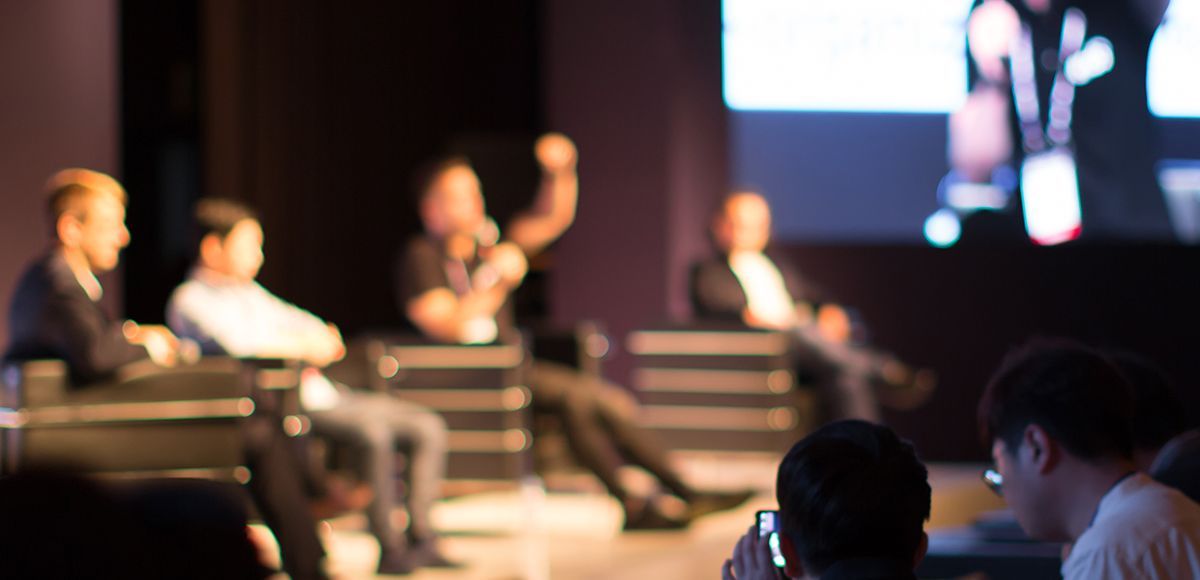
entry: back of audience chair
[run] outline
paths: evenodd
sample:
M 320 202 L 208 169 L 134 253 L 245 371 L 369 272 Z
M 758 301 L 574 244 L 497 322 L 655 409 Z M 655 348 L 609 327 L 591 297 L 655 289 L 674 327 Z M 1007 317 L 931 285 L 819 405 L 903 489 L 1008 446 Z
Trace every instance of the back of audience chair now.
M 783 452 L 802 434 L 812 429 L 815 413 L 815 403 L 812 392 L 798 386 L 790 355 L 790 344 L 786 334 L 768 331 L 687 326 L 643 330 L 631 333 L 627 340 L 627 348 L 637 359 L 632 381 L 643 402 L 642 425 L 658 433 L 666 445 L 673 450 L 695 450 L 729 452 Z
M 531 392 L 524 382 L 524 367 L 527 358 L 523 345 L 492 345 L 470 346 L 432 344 L 415 336 L 376 336 L 368 339 L 366 353 L 372 387 L 403 399 L 429 407 L 443 415 L 449 429 L 449 452 L 447 478 L 465 489 L 473 484 L 505 483 L 516 482 L 530 472 L 529 450 L 532 443 L 528 413 L 531 402 Z
M 232 359 L 206 359 L 195 365 L 173 369 L 137 364 L 126 367 L 113 381 L 81 388 L 70 387 L 62 361 L 33 361 L 4 368 L 4 389 L 0 404 L 0 436 L 2 440 L 0 472 L 7 474 L 38 467 L 63 467 L 79 472 L 124 477 L 185 476 L 246 482 L 250 474 L 244 465 L 241 426 L 243 419 L 255 413 L 256 405 L 251 396 L 254 378 L 247 367 Z
M 1150 470 L 1150 476 L 1162 483 L 1178 489 L 1194 501 L 1200 502 L 1200 428 L 1184 432 L 1172 439 L 1163 447 Z

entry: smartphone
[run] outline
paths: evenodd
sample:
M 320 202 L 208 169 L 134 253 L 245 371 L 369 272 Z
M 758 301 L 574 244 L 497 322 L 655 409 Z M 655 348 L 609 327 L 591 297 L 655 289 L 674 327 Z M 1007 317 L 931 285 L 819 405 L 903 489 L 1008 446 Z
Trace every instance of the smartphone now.
M 781 551 L 779 541 L 779 515 L 777 511 L 771 510 L 761 510 L 756 513 L 756 525 L 757 533 L 760 538 L 767 538 L 774 565 L 781 570 L 785 567 L 786 563 Z

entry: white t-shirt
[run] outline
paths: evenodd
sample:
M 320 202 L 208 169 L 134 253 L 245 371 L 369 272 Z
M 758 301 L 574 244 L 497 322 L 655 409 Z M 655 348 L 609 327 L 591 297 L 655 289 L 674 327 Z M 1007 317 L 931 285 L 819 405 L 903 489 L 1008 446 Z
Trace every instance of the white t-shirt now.
M 1118 578 L 1159 579 L 1200 578 L 1200 507 L 1178 491 L 1154 481 L 1144 474 L 1136 473 L 1119 483 L 1102 498 L 1092 525 L 1078 538 L 1061 569 L 1064 580 Z

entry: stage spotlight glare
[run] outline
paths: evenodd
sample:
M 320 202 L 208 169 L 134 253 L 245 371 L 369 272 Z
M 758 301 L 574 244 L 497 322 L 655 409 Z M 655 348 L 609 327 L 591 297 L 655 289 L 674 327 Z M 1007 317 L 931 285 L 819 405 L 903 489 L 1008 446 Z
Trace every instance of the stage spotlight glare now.
M 941 248 L 948 248 L 957 243 L 961 235 L 961 223 L 956 212 L 947 208 L 942 208 L 930 215 L 926 220 L 924 226 L 924 234 L 928 242 L 933 246 Z

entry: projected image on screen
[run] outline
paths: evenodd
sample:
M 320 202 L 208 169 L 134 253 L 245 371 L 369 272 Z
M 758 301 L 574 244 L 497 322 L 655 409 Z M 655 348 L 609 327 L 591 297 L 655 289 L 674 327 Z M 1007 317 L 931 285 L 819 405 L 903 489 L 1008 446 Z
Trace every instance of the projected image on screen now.
M 1187 117 L 1200 118 L 1200 76 L 1197 60 L 1200 56 L 1200 0 L 1173 0 L 1153 40 L 1149 57 L 1148 84 L 1148 97 L 1151 111 L 1158 117 Z
M 945 217 L 967 205 L 991 210 L 1020 208 L 1022 146 L 1027 145 L 1018 129 L 1009 57 L 1000 60 L 1003 79 L 992 84 L 1004 110 L 995 125 L 1012 128 L 1002 166 L 970 175 L 950 199 L 939 188 L 961 148 L 951 144 L 952 119 L 975 100 L 980 68 L 973 43 L 968 51 L 968 20 L 974 9 L 989 0 L 723 0 L 723 91 L 730 114 L 732 168 L 735 185 L 761 190 L 777 210 L 776 233 L 785 240 L 827 242 L 926 242 L 926 221 L 933 213 Z M 1056 62 L 1063 3 L 1047 0 L 1057 11 L 1050 26 L 1027 16 L 1033 0 L 1006 0 L 1022 11 L 1022 22 L 1049 28 L 1034 31 L 1035 89 L 1042 101 L 1040 131 L 1051 131 L 1047 118 L 1056 65 L 1077 88 L 1080 118 L 1065 138 L 1046 139 L 1046 144 L 1074 151 L 1077 142 L 1088 141 L 1079 163 L 1084 236 L 1103 230 L 1087 222 L 1097 214 L 1096 197 L 1124 195 L 1114 189 L 1151 191 L 1158 216 L 1139 229 L 1111 229 L 1114 239 L 1177 239 L 1200 242 L 1200 161 L 1191 133 L 1200 133 L 1193 119 L 1200 118 L 1200 78 L 1194 61 L 1200 53 L 1200 0 L 1173 0 L 1143 61 L 1154 19 L 1133 33 L 1134 14 L 1162 0 L 1070 0 L 1088 14 L 1083 45 L 1070 64 Z M 1126 127 L 1140 108 L 1146 128 L 1153 124 L 1170 128 L 1174 149 L 1140 140 L 1142 135 L 1097 127 L 1097 119 L 1121 118 Z M 1095 167 L 1134 167 L 1143 176 L 1124 184 L 1098 179 Z M 992 182 L 1006 184 L 1005 196 L 983 186 Z M 1147 96 L 1140 107 L 1130 94 Z M 1117 215 L 1109 221 L 1128 221 L 1128 215 Z
M 724 97 L 730 109 L 741 110 L 951 113 L 961 105 L 967 93 L 966 22 L 973 0 L 844 0 L 836 3 L 822 0 L 724 0 L 723 9 Z M 1200 52 L 1200 0 L 1173 0 L 1153 43 L 1149 59 L 1148 94 L 1152 112 L 1159 117 L 1200 117 L 1200 74 L 1196 74 L 1196 59 Z
M 869 111 L 894 112 L 950 112 L 962 102 L 967 88 L 967 67 L 965 59 L 965 21 L 971 2 L 948 0 L 844 0 L 836 2 L 816 0 L 725 0 L 724 11 L 725 98 L 731 109 L 752 110 Z

